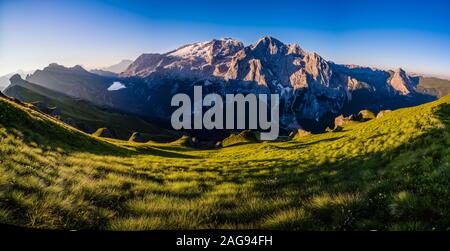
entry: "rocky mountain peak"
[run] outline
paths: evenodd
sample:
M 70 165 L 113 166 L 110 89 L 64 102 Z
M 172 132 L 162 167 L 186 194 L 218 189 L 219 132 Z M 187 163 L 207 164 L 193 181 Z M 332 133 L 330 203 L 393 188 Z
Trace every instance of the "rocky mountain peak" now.
M 80 65 L 76 65 L 72 67 L 66 67 L 62 65 L 60 65 L 56 63 L 52 63 L 50 64 L 41 71 L 47 71 L 66 72 L 72 72 L 88 74 L 90 73 L 86 70 Z M 38 71 L 40 71 L 39 69 Z
M 269 52 L 268 53 L 273 55 L 275 54 L 284 53 L 286 49 L 286 45 L 280 41 L 272 37 L 268 36 L 263 36 L 253 45 L 251 46 L 253 51 L 259 51 L 263 53 Z
M 310 86 L 310 84 L 316 85 L 329 86 L 332 73 L 328 63 L 316 53 L 309 53 L 302 50 L 298 44 L 287 45 L 272 37 L 268 36 L 262 36 L 255 44 L 245 48 L 244 50 L 239 51 L 230 63 L 229 69 L 225 76 L 226 79 L 242 80 L 254 82 L 260 85 L 274 85 L 278 88 L 289 88 L 296 89 Z
M 261 44 L 268 45 L 273 45 L 282 46 L 285 44 L 283 43 L 277 39 L 270 36 L 264 35 L 266 36 L 262 36 L 255 44 L 255 47 Z
M 393 89 L 397 91 L 401 94 L 403 95 L 407 95 L 414 91 L 414 84 L 412 80 L 408 74 L 401 68 L 396 68 L 393 72 L 388 82 Z
M 51 63 L 46 67 L 45 66 L 44 70 L 53 70 L 64 69 L 66 68 L 62 65 L 60 65 L 56 63 Z
M 69 70 L 80 73 L 88 73 L 89 75 L 89 72 L 80 65 L 76 65 L 70 68 L 69 69 Z
M 22 79 L 22 78 L 19 74 L 15 74 L 10 78 L 10 82 L 12 83 L 15 82 L 23 80 Z
M 210 41 L 195 43 L 182 46 L 177 49 L 166 54 L 166 55 L 175 57 L 184 58 L 202 58 L 209 59 L 213 57 L 220 56 L 229 56 L 235 53 L 244 47 L 243 43 L 237 40 L 230 38 L 225 38 L 221 39 L 214 39 Z

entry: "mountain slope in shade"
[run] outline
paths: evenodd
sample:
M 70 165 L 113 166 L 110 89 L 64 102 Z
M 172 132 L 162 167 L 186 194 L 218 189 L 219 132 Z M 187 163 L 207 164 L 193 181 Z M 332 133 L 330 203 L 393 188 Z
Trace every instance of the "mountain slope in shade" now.
M 34 74 L 28 76 L 26 79 L 28 81 L 71 96 L 86 99 L 90 101 L 97 100 L 99 95 L 102 95 L 102 91 L 109 87 L 112 83 L 112 81 L 108 79 L 89 72 L 80 66 L 79 65 L 69 68 L 53 63 L 41 70 L 34 71 Z
M 23 78 L 24 78 L 29 74 L 31 74 L 35 71 L 27 71 L 19 70 L 13 73 L 10 73 L 3 76 L 0 76 L 0 91 L 3 91 L 10 83 L 10 79 L 13 75 L 18 74 Z
M 135 132 L 146 133 L 149 139 L 157 141 L 163 141 L 174 140 L 178 135 L 172 131 L 168 131 L 134 116 L 102 107 L 99 107 L 88 101 L 70 96 L 24 80 L 18 75 L 14 75 L 11 79 L 11 85 L 4 90 L 4 94 L 16 98 L 21 101 L 33 104 L 42 110 L 51 110 L 51 114 L 59 118 L 64 122 L 73 126 L 87 133 L 91 133 L 100 128 L 105 127 L 112 131 L 120 139 L 127 139 Z

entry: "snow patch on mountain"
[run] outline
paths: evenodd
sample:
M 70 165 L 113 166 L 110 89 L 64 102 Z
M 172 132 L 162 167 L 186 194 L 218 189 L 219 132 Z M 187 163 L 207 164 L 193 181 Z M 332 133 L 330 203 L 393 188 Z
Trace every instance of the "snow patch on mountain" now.
M 115 91 L 126 88 L 127 87 L 120 82 L 116 81 L 110 86 L 109 86 L 107 90 L 110 91 Z
M 173 56 L 185 58 L 194 57 L 206 57 L 206 56 L 208 52 L 208 47 L 206 46 L 207 42 L 200 42 L 202 43 L 197 43 L 188 45 L 181 47 L 173 52 L 168 54 L 169 56 Z

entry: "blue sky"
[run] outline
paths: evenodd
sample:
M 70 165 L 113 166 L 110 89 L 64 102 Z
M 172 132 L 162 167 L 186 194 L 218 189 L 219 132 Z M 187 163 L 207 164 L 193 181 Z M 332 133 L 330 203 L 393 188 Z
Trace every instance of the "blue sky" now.
M 196 0 L 186 1 L 167 0 L 161 1 L 121 1 L 107 0 L 103 1 L 9 0 L 0 0 L 0 76 L 19 69 L 30 70 L 44 67 L 50 63 L 55 62 L 69 66 L 80 64 L 88 68 L 112 65 L 122 59 L 134 59 L 144 52 L 165 52 L 187 43 L 209 40 L 213 38 L 232 37 L 241 40 L 247 45 L 253 43 L 263 35 L 271 35 L 286 43 L 297 43 L 307 51 L 315 51 L 327 59 L 339 63 L 357 64 L 387 68 L 401 67 L 411 71 L 450 77 L 450 2 L 445 0 L 409 1 L 355 1 L 351 0 L 333 1 L 290 1 L 286 0 L 268 1 L 241 0 L 207 1 Z

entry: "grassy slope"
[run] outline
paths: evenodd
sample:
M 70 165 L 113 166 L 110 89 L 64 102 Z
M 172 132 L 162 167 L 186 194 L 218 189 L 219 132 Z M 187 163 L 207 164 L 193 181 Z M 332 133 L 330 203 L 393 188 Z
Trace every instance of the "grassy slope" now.
M 24 102 L 28 102 L 30 103 L 38 101 L 42 102 L 49 106 L 55 106 L 60 109 L 62 117 L 69 118 L 93 128 L 95 130 L 104 127 L 108 127 L 116 132 L 121 139 L 128 139 L 134 131 L 146 133 L 151 133 L 152 139 L 161 140 L 173 139 L 174 135 L 170 132 L 132 116 L 116 113 L 101 109 L 90 103 L 85 101 L 67 96 L 32 83 L 27 82 L 26 86 L 16 85 L 13 87 L 15 95 L 14 96 Z
M 412 108 L 401 109 L 367 122 L 349 125 L 341 132 L 313 135 L 287 142 L 250 143 L 213 150 L 197 150 L 185 147 L 179 141 L 167 144 L 150 143 L 142 144 L 117 140 L 97 139 L 60 124 L 56 120 L 0 98 L 0 222 L 39 228 L 139 230 L 148 229 L 244 228 L 349 230 L 354 229 L 450 229 L 450 128 L 450 95 L 435 102 Z

